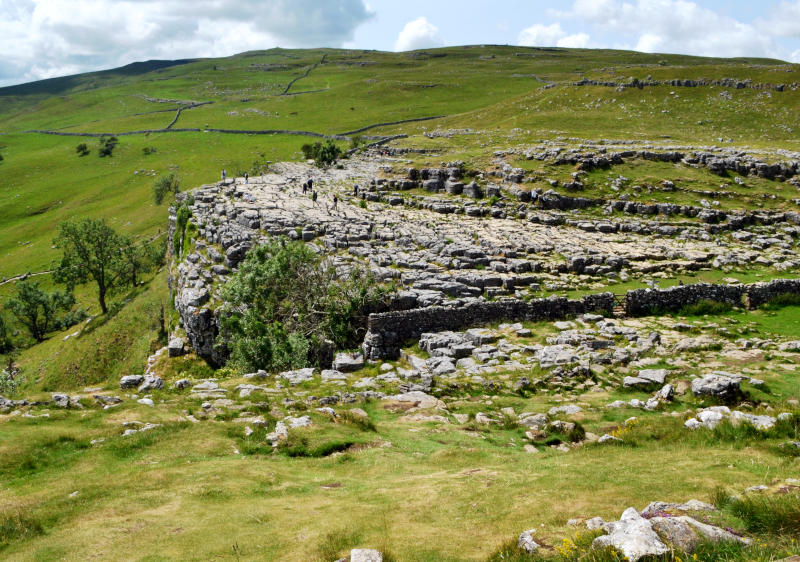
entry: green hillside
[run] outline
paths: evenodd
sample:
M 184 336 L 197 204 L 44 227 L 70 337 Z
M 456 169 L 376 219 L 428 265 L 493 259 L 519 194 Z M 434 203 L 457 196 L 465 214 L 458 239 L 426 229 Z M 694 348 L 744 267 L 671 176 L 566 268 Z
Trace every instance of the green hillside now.
M 705 299 L 667 315 L 630 318 L 490 325 L 490 345 L 494 370 L 485 379 L 460 366 L 430 390 L 435 406 L 376 398 L 367 392 L 404 393 L 421 379 L 404 378 L 432 356 L 415 341 L 402 348 L 401 358 L 363 365 L 340 380 L 316 374 L 300 383 L 251 378 L 232 368 L 215 369 L 196 355 L 154 358 L 151 368 L 167 382 L 163 389 L 120 389 L 121 376 L 144 373 L 149 356 L 165 345 L 165 333 L 181 333 L 167 279 L 177 268 L 146 272 L 137 288 L 113 292 L 109 314 L 101 315 L 93 285 L 78 286 L 74 297 L 89 318 L 34 345 L 6 305 L 27 273 L 48 290 L 58 287 L 50 274 L 63 253 L 53 244 L 61 222 L 80 217 L 100 218 L 137 242 L 166 235 L 170 199 L 154 204 L 153 183 L 173 173 L 184 191 L 231 176 L 257 175 L 271 163 L 304 161 L 301 145 L 331 137 L 342 149 L 395 136 L 387 147 L 408 150 L 370 176 L 394 182 L 411 168 L 442 168 L 451 161 L 484 186 L 510 168 L 523 170 L 526 181 L 503 183 L 504 192 L 478 201 L 440 190 L 434 196 L 461 210 L 411 222 L 431 192 L 419 187 L 405 191 L 399 203 L 350 196 L 351 185 L 337 185 L 340 206 L 359 217 L 359 227 L 419 225 L 422 232 L 442 234 L 440 248 L 459 246 L 454 231 L 487 250 L 463 276 L 499 273 L 480 298 L 565 296 L 702 282 L 734 284 L 797 276 L 797 222 L 753 222 L 753 232 L 733 232 L 700 222 L 697 211 L 800 211 L 800 184 L 794 179 L 713 173 L 703 166 L 639 158 L 582 172 L 579 192 L 566 187 L 579 169 L 534 156 L 556 146 L 561 154 L 625 149 L 742 151 L 771 163 L 800 159 L 800 65 L 762 58 L 713 58 L 625 51 L 478 45 L 399 53 L 336 49 L 252 51 L 226 58 L 136 62 L 124 67 L 0 88 L 0 308 L 22 350 L 0 358 L 20 366 L 19 386 L 0 395 L 29 402 L 0 407 L 0 558 L 12 560 L 336 560 L 359 546 L 380 548 L 388 560 L 542 560 L 515 549 L 518 533 L 533 527 L 549 560 L 621 560 L 615 553 L 593 551 L 583 520 L 596 515 L 615 521 L 626 507 L 695 498 L 718 506 L 704 521 L 754 537 L 753 546 L 703 542 L 693 560 L 773 560 L 797 554 L 798 512 L 800 305 L 786 294 L 753 311 Z M 667 234 L 635 231 L 648 217 L 596 205 L 562 210 L 559 223 L 598 257 L 640 242 L 641 260 L 614 269 L 600 258 L 587 269 L 547 269 L 568 260 L 570 248 L 554 251 L 544 226 L 514 208 L 524 200 L 509 188 L 601 199 L 690 206 L 696 212 L 660 216 Z M 690 430 L 683 423 L 718 400 L 693 394 L 692 381 L 711 372 L 745 373 L 735 407 L 760 416 L 785 416 L 764 432 L 730 418 L 713 428 Z M 602 362 L 543 367 L 536 354 L 561 332 L 578 349 L 573 331 L 609 352 Z M 383 272 L 440 272 L 451 267 L 421 256 L 429 247 L 415 240 L 379 256 Z M 644 409 L 655 388 L 622 386 L 627 375 L 664 368 L 676 386 L 674 398 Z M 466 229 L 467 219 L 491 230 L 494 218 L 541 226 L 525 252 L 502 243 L 519 236 L 512 222 L 498 238 Z M 279 421 L 307 415 L 312 425 L 296 427 L 274 450 L 267 437 Z M 748 513 L 729 495 L 758 483 L 769 489 Z M 527 260 L 527 286 L 499 287 L 500 272 Z M 713 265 L 718 253 L 746 251 L 749 261 Z M 205 394 L 173 383 L 183 378 L 198 388 L 211 377 L 222 387 Z M 111 156 L 98 156 L 103 135 L 120 140 Z M 191 228 L 182 245 L 205 256 L 214 244 L 193 245 Z M 547 427 L 525 425 L 525 414 L 550 415 Z M 350 397 L 325 410 L 317 399 L 344 393 Z M 53 392 L 68 392 L 68 408 L 55 407 Z M 466 263 L 464 248 L 441 261 Z M 657 560 L 688 560 L 690 549 Z M 582 406 L 575 413 L 557 411 L 568 402 Z M 390 205 L 397 222 L 379 216 Z M 306 235 L 299 221 L 288 234 Z M 465 217 L 468 206 L 485 212 Z M 343 249 L 336 257 L 357 261 Z M 576 516 L 580 528 L 565 527 Z

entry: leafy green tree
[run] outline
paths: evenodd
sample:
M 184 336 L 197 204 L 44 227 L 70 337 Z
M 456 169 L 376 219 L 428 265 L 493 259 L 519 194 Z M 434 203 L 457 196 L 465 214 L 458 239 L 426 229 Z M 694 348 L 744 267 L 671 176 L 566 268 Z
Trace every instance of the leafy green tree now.
M 312 144 L 304 144 L 301 149 L 306 159 L 313 159 L 317 166 L 328 166 L 336 162 L 342 156 L 342 150 L 334 143 L 332 139 L 327 139 L 324 144 L 320 142 L 316 142 Z
M 112 156 L 113 151 L 117 145 L 118 141 L 117 137 L 113 136 L 109 137 L 102 136 L 99 141 L 99 155 L 101 158 L 107 156 Z
M 90 151 L 86 143 L 81 143 L 76 146 L 76 151 L 80 157 L 88 155 Z
M 59 326 L 59 316 L 62 311 L 67 312 L 76 303 L 71 293 L 57 291 L 47 292 L 40 289 L 37 282 L 21 281 L 17 284 L 17 291 L 16 296 L 7 302 L 7 307 L 20 323 L 27 328 L 33 338 L 38 342 L 43 341 L 47 333 Z
M 62 222 L 59 226 L 59 233 L 53 243 L 63 251 L 63 256 L 54 273 L 55 280 L 71 289 L 76 285 L 92 281 L 97 285 L 99 303 L 103 314 L 107 313 L 106 297 L 109 292 L 129 280 L 130 276 L 123 253 L 123 248 L 130 243 L 126 238 L 118 234 L 101 219 L 84 218 L 80 220 L 70 220 Z
M 232 364 L 247 369 L 267 369 L 276 370 L 301 367 L 320 359 L 330 342 L 340 348 L 354 346 L 363 336 L 368 314 L 382 307 L 386 292 L 369 273 L 354 266 L 347 275 L 339 276 L 334 267 L 302 242 L 292 242 L 285 238 L 277 238 L 251 250 L 221 293 L 226 303 L 220 318 L 221 332 L 218 342 L 230 351 Z
M 156 268 L 164 263 L 166 246 L 164 241 L 145 241 L 137 244 L 125 237 L 121 250 L 121 254 L 122 264 L 126 271 L 126 277 L 130 285 L 134 287 L 138 286 L 141 275 L 152 272 Z
M 165 176 L 160 177 L 156 179 L 153 186 L 154 200 L 157 205 L 161 204 L 168 193 L 177 194 L 180 188 L 180 182 L 174 173 L 170 173 Z

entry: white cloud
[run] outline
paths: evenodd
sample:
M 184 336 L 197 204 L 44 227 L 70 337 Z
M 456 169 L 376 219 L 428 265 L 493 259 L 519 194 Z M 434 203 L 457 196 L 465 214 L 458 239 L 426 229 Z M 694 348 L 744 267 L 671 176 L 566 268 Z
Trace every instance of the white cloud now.
M 374 15 L 362 0 L 270 0 L 264 3 L 245 0 L 19 0 L 0 0 L 0 52 L 4 53 L 0 65 L 0 86 L 67 74 L 120 66 L 133 62 L 153 58 L 167 59 L 224 56 L 248 50 L 271 48 L 275 46 L 292 47 L 339 46 L 352 39 L 355 29 Z
M 774 33 L 766 33 L 763 27 L 756 22 L 743 23 L 687 0 L 637 0 L 633 1 L 613 0 L 574 0 L 570 12 L 552 12 L 554 16 L 579 20 L 590 24 L 603 31 L 627 36 L 636 50 L 648 52 L 666 52 L 725 57 L 744 56 L 778 56 L 780 51 L 774 41 Z M 800 1 L 794 3 L 782 2 L 784 10 L 800 10 Z
M 394 50 L 398 52 L 415 50 L 433 47 L 442 46 L 443 42 L 439 35 L 439 29 L 424 17 L 420 17 L 407 23 L 399 34 L 396 41 Z
M 762 32 L 783 37 L 789 37 L 800 38 L 800 0 L 796 0 L 792 2 L 783 1 L 776 7 L 767 14 L 766 18 L 759 19 L 756 23 Z
M 554 23 L 550 25 L 535 24 L 523 30 L 518 37 L 518 44 L 522 46 L 555 46 L 569 48 L 584 48 L 589 44 L 590 36 L 585 33 L 580 33 L 572 35 L 568 35 L 561 27 L 560 23 Z

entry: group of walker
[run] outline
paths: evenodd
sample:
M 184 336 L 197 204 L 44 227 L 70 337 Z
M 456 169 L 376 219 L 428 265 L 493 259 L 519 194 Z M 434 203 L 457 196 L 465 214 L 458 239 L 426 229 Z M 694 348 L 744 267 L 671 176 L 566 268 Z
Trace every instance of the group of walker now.
M 313 189 L 313 179 L 310 178 L 302 184 L 302 192 L 304 196 L 311 190 L 311 197 L 313 205 L 316 206 L 318 197 L 318 192 Z M 333 202 L 332 208 L 338 211 L 338 197 L 335 193 L 332 200 Z M 359 188 L 357 184 L 354 184 L 353 189 L 353 196 L 358 198 L 359 192 Z M 245 171 L 244 176 L 244 184 L 249 184 L 249 174 Z M 227 177 L 226 170 L 222 169 L 221 175 L 223 183 Z

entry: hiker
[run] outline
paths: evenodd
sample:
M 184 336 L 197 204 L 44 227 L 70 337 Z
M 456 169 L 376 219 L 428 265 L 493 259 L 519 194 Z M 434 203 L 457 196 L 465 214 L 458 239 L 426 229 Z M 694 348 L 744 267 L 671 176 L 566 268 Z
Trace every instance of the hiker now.
M 313 188 L 313 180 L 309 178 L 307 182 L 308 184 L 308 188 L 311 189 Z
M 226 179 L 226 170 L 224 169 L 223 168 L 221 173 L 222 181 L 225 181 Z
M 338 199 L 337 195 L 334 194 L 333 199 L 333 209 L 336 210 L 337 210 Z
M 316 191 L 312 191 L 312 202 L 316 207 L 317 197 L 318 196 Z
M 357 197 L 358 195 L 358 185 L 356 184 L 354 184 L 353 191 L 354 196 Z
M 249 176 L 249 175 L 246 171 L 244 175 L 245 180 L 245 184 L 248 184 Z
M 308 187 L 307 182 L 304 182 L 302 185 L 302 193 L 305 195 L 307 193 L 307 189 Z

